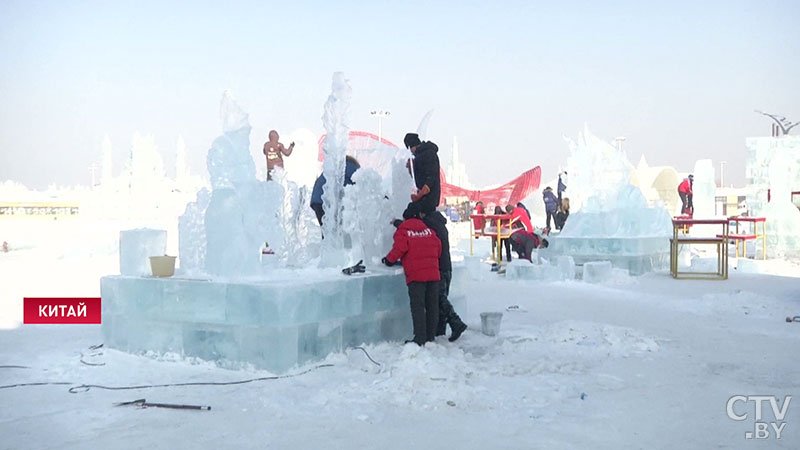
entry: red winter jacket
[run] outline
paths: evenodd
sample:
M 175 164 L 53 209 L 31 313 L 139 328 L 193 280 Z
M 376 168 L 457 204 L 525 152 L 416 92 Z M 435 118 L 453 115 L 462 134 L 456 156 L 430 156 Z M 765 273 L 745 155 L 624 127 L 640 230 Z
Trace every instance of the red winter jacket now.
M 474 218 L 473 221 L 474 230 L 477 232 L 482 231 L 485 225 L 485 219 L 481 218 Z M 484 209 L 482 204 L 477 204 L 474 210 L 474 214 L 484 215 Z
M 527 213 L 524 208 L 517 206 L 512 211 L 512 220 L 515 224 L 518 223 L 528 232 L 532 233 L 534 229 L 530 220 Z
M 394 234 L 394 245 L 386 257 L 389 262 L 394 263 L 402 259 L 407 284 L 411 282 L 440 281 L 439 264 L 439 259 L 442 249 L 441 242 L 434 232 L 419 219 L 412 218 L 402 222 Z
M 685 178 L 680 184 L 677 191 L 682 192 L 688 194 L 692 194 L 692 190 L 691 185 L 688 179 L 689 178 Z

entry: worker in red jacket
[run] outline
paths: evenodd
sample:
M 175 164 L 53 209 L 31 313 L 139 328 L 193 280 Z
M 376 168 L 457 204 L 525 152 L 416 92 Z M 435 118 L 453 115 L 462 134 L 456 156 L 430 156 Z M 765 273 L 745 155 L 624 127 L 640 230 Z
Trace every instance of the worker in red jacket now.
M 485 225 L 485 218 L 473 218 L 474 233 L 482 232 Z M 475 206 L 473 214 L 477 215 L 481 215 L 485 214 L 484 210 L 484 206 L 482 201 L 478 201 Z M 480 238 L 476 234 L 475 239 Z
M 547 240 L 534 233 L 534 229 L 526 210 L 521 206 L 517 206 L 512 211 L 512 226 L 515 230 L 509 239 L 510 245 L 518 254 L 521 259 L 527 259 L 532 262 L 532 250 L 537 248 L 549 246 Z
M 394 244 L 391 250 L 382 260 L 385 265 L 392 266 L 401 259 L 404 270 L 409 294 L 414 337 L 412 342 L 421 346 L 428 342 L 434 341 L 438 322 L 439 304 L 439 260 L 442 249 L 441 243 L 434 231 L 419 218 L 423 206 L 418 202 L 411 202 L 403 215 L 404 220 L 394 234 Z
M 693 175 L 689 173 L 688 177 L 683 180 L 678 187 L 678 193 L 682 201 L 682 205 L 681 214 L 684 215 L 684 214 L 693 215 L 693 204 L 692 200 L 693 194 L 692 190 L 693 186 Z
M 512 225 L 516 227 L 522 228 L 528 232 L 533 232 L 534 228 L 530 220 L 530 217 L 527 211 L 521 203 L 519 203 L 518 206 L 514 207 L 511 212 L 512 219 Z

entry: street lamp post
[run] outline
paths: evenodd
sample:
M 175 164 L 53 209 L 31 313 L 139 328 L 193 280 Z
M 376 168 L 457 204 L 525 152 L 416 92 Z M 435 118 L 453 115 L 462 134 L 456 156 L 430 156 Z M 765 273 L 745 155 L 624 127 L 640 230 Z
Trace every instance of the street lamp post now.
M 382 119 L 389 116 L 390 115 L 390 111 L 380 110 L 374 110 L 370 112 L 370 114 L 378 118 L 379 127 L 378 140 L 380 144 L 382 141 Z
M 91 189 L 95 189 L 94 188 L 96 184 L 96 176 L 97 166 L 95 163 L 91 163 L 88 169 L 91 175 Z
M 626 140 L 626 137 L 622 136 L 617 136 L 619 137 L 614 138 L 614 142 L 617 144 L 617 148 L 621 153 L 621 150 L 622 142 Z

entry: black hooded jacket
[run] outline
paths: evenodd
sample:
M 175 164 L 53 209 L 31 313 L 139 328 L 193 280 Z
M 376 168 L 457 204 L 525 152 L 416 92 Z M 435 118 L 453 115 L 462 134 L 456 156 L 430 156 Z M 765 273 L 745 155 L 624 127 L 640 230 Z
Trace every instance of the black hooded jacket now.
M 425 185 L 429 186 L 430 192 L 419 200 L 421 204 L 423 213 L 428 213 L 433 212 L 439 204 L 441 195 L 440 170 L 440 165 L 438 155 L 438 147 L 434 142 L 426 141 L 420 144 L 415 151 L 413 164 L 416 186 L 419 190 Z
M 449 243 L 449 234 L 446 227 L 447 219 L 438 211 L 434 211 L 434 212 L 426 214 L 422 220 L 428 227 L 432 229 L 440 240 L 441 241 L 442 249 L 439 261 L 439 267 L 441 272 L 451 272 L 452 270 Z

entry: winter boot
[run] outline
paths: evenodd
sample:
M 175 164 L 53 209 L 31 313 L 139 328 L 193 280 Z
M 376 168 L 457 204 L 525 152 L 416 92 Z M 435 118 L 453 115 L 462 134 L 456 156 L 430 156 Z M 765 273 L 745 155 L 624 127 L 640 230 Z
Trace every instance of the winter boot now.
M 451 325 L 451 336 L 447 339 L 451 342 L 454 342 L 459 339 L 459 338 L 468 327 L 459 317 L 451 322 L 450 327 Z

